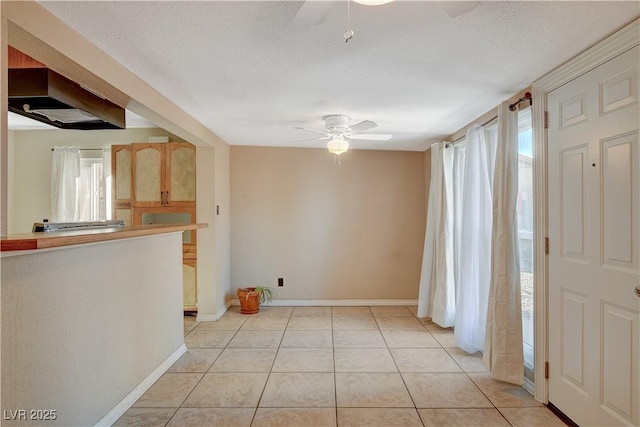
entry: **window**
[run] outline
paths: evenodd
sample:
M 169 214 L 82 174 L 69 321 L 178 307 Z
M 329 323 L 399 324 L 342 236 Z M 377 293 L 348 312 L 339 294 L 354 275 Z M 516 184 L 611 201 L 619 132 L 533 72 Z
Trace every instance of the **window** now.
M 534 325 L 533 312 L 533 236 L 534 228 L 533 215 L 534 211 L 533 198 L 533 149 L 532 145 L 531 108 L 529 107 L 520 111 L 518 117 L 518 147 L 519 145 L 517 214 L 520 260 L 521 299 L 522 309 L 523 343 L 525 371 L 525 376 L 533 382 L 534 362 L 534 338 L 533 329 Z
M 106 198 L 105 189 L 102 184 L 103 176 L 102 159 L 90 159 L 80 159 L 80 176 L 78 179 L 78 221 L 97 221 L 106 219 Z

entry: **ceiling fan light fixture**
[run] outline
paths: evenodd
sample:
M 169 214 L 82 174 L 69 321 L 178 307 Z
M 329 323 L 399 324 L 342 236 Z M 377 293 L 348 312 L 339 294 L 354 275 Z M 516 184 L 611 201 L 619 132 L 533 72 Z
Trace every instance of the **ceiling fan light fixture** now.
M 357 3 L 368 6 L 376 6 L 386 4 L 391 2 L 394 0 L 352 0 Z
M 327 148 L 329 152 L 338 156 L 348 151 L 349 145 L 348 141 L 345 140 L 341 135 L 337 135 L 330 140 L 327 144 Z

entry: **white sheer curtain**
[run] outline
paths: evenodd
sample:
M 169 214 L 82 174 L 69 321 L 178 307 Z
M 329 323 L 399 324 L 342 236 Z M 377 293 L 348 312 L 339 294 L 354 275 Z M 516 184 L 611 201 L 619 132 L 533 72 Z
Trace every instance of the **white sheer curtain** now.
M 78 182 L 80 175 L 80 154 L 79 147 L 73 146 L 54 147 L 52 164 L 51 183 L 51 222 L 72 222 L 78 220 Z
M 483 359 L 485 365 L 495 379 L 521 385 L 524 377 L 521 306 L 516 203 L 518 187 L 518 136 L 517 111 L 510 111 L 508 102 L 503 102 L 499 108 L 499 128 L 493 187 L 493 211 L 492 266 L 487 317 L 485 349 Z
M 491 270 L 492 201 L 491 192 L 491 180 L 488 169 L 488 156 L 483 127 L 475 124 L 467 132 L 463 180 L 464 193 L 461 199 L 461 220 L 458 253 L 457 293 L 455 323 L 455 335 L 456 345 L 469 353 L 484 351 L 487 308 Z
M 102 150 L 102 173 L 100 212 L 100 220 L 111 219 L 112 206 L 111 205 L 111 146 L 105 146 Z
M 447 150 L 445 144 L 439 143 L 431 145 L 431 177 L 425 242 L 419 292 L 418 307 L 418 317 L 431 317 L 433 321 L 443 327 L 452 327 L 455 317 L 455 288 L 453 258 L 453 232 L 451 186 L 451 178 L 452 150 Z

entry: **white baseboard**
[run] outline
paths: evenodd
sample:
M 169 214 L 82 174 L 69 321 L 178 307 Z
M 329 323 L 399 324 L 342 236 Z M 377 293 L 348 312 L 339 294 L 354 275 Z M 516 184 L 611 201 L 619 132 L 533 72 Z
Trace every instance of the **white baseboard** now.
M 417 299 L 391 299 L 387 300 L 379 299 L 373 300 L 274 300 L 270 303 L 265 303 L 264 306 L 410 306 L 417 305 L 418 303 Z M 231 300 L 232 306 L 240 306 L 239 300 Z
M 150 387 L 185 353 L 187 349 L 185 344 L 182 344 L 175 352 L 168 357 L 165 361 L 140 383 L 123 399 L 117 404 L 100 420 L 94 426 L 110 426 L 116 422 Z
M 527 378 L 524 378 L 523 388 L 535 397 L 535 384 Z
M 214 314 L 202 314 L 198 313 L 196 319 L 196 321 L 200 322 L 201 321 L 216 321 L 220 319 L 228 310 L 232 305 L 232 301 L 227 301 L 220 310 Z M 238 304 L 235 305 L 239 305 L 239 302 Z

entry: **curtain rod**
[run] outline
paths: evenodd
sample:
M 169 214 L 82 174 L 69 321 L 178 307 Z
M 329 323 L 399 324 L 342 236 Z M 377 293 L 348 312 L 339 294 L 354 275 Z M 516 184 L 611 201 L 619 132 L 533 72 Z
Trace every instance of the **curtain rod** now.
M 509 106 L 510 111 L 515 111 L 517 107 L 521 102 L 525 102 L 528 101 L 530 106 L 531 104 L 532 106 L 532 94 L 529 92 L 525 92 L 524 96 L 520 98 Z
M 525 92 L 524 96 L 519 99 L 513 103 L 508 106 L 511 111 L 515 111 L 518 105 L 523 102 L 529 102 L 529 105 L 532 105 L 532 94 L 529 92 Z M 464 135 L 450 142 L 446 143 L 445 147 L 448 147 L 466 138 L 466 135 Z M 489 123 L 498 118 L 495 116 L 481 125 L 481 126 L 485 126 Z
M 79 148 L 80 151 L 99 151 L 103 150 L 103 148 Z M 54 151 L 54 148 L 51 148 L 51 151 Z
M 466 138 L 466 134 L 452 141 L 448 142 L 445 144 L 445 148 L 449 148 L 448 147 L 457 143 L 465 139 Z M 498 118 L 498 116 L 496 115 L 483 123 L 481 126 L 485 126 Z

